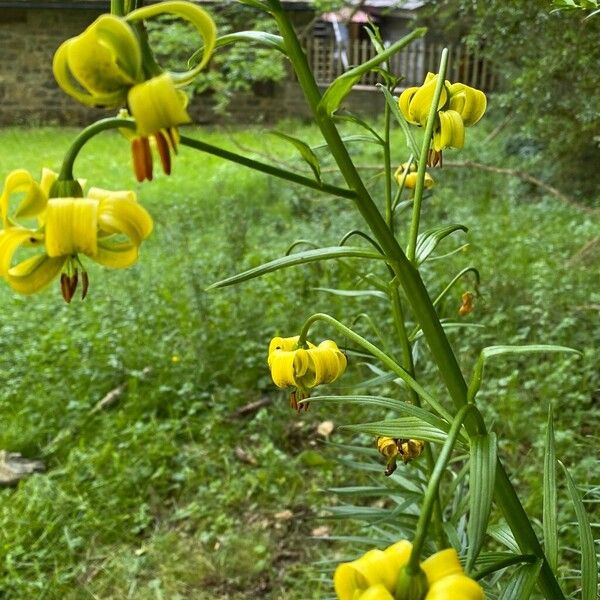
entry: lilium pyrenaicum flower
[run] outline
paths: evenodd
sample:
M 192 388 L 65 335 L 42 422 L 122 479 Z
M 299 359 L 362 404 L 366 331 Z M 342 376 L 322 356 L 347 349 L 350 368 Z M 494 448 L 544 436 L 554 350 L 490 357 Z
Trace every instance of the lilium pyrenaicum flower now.
M 117 108 L 125 101 L 129 88 L 143 80 L 141 49 L 137 37 L 130 25 L 122 19 L 112 15 L 106 14 L 101 16 L 81 34 L 64 42 L 56 51 L 53 61 L 53 71 L 57 82 L 64 91 L 83 104 L 107 108 Z
M 342 563 L 337 567 L 334 577 L 334 587 L 339 600 L 393 600 L 401 570 L 407 565 L 413 545 L 405 539 L 383 550 L 370 550 L 358 559 L 349 563 Z M 440 551 L 423 561 L 420 566 L 426 577 L 426 594 L 413 600 L 484 600 L 485 594 L 477 582 L 465 575 L 455 550 L 451 548 Z
M 474 125 L 479 121 L 485 112 L 487 105 L 486 95 L 481 91 L 461 83 L 451 83 L 446 80 L 442 89 L 437 109 L 436 116 L 437 121 L 434 128 L 432 151 L 441 161 L 441 151 L 446 148 L 455 148 L 459 149 L 463 147 L 465 137 L 464 128 Z M 438 79 L 438 74 L 428 73 L 422 86 L 406 88 L 399 97 L 399 107 L 406 120 L 410 123 L 425 127 Z
M 77 287 L 79 267 L 82 269 L 83 298 L 87 294 L 88 278 L 79 255 L 85 255 L 98 263 L 111 268 L 125 268 L 137 262 L 140 243 L 150 235 L 153 225 L 151 217 L 137 201 L 134 193 L 129 191 L 109 191 L 92 187 L 84 197 L 49 198 L 50 188 L 57 175 L 45 169 L 39 185 L 26 170 L 16 170 L 7 176 L 0 200 L 0 206 L 3 228 L 0 232 L 0 274 L 16 292 L 27 294 L 35 293 L 43 288 L 61 272 L 61 290 L 66 301 L 70 302 Z M 28 257 L 15 259 L 15 254 L 30 253 Z
M 408 189 L 415 189 L 417 180 L 417 166 L 412 162 L 409 169 L 408 163 L 403 163 L 395 170 L 394 177 L 400 186 L 404 180 L 404 187 Z M 429 189 L 434 185 L 434 181 L 430 174 L 426 171 L 424 181 L 424 188 Z M 406 173 L 407 167 L 408 169 L 408 173 Z
M 316 346 L 307 341 L 307 348 L 298 347 L 299 336 L 287 338 L 275 337 L 270 343 L 268 357 L 268 363 L 274 383 L 281 388 L 291 387 L 295 389 L 291 395 L 291 404 L 294 409 L 298 409 L 298 401 L 308 397 L 311 389 L 319 385 L 333 382 L 345 371 L 347 360 L 334 341 L 327 340 Z

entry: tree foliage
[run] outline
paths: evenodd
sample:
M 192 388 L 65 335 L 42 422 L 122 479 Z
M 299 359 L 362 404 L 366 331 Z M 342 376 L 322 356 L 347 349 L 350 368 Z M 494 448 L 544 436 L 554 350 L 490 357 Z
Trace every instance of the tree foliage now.
M 193 95 L 204 93 L 210 94 L 215 108 L 218 112 L 226 112 L 228 106 L 234 99 L 237 93 L 250 91 L 255 85 L 282 80 L 286 74 L 282 54 L 247 43 L 237 43 L 218 50 L 212 59 L 210 69 L 202 72 L 188 91 Z M 148 24 L 153 49 L 161 64 L 181 69 L 189 61 L 194 61 L 194 55 L 198 49 L 198 36 L 184 23 L 174 18 L 162 18 Z M 224 2 L 215 5 L 211 13 L 217 23 L 219 36 L 242 30 L 250 30 L 275 32 L 272 20 L 254 9 L 237 3 Z
M 436 3 L 430 18 L 443 18 L 472 45 L 477 46 L 494 64 L 501 83 L 500 92 L 493 99 L 491 104 L 504 110 L 510 119 L 509 126 L 513 134 L 508 150 L 519 154 L 547 179 L 569 194 L 591 201 L 597 197 L 600 184 L 599 154 L 600 132 L 600 88 L 598 84 L 598 66 L 600 62 L 600 18 L 586 18 L 583 11 L 553 11 L 551 3 L 545 0 L 516 0 L 509 2 L 498 0 L 447 0 L 442 4 Z

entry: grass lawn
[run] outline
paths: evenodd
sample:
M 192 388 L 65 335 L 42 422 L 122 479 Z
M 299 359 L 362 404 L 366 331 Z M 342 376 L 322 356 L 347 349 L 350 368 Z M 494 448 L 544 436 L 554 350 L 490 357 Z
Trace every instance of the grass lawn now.
M 332 246 L 359 221 L 344 201 L 273 180 L 216 158 L 182 147 L 170 178 L 158 173 L 153 184 L 137 185 L 131 173 L 127 144 L 117 133 L 101 135 L 88 145 L 76 163 L 76 175 L 106 189 L 134 189 L 155 219 L 155 232 L 143 245 L 139 264 L 126 271 L 108 271 L 91 265 L 89 298 L 64 304 L 57 283 L 35 297 L 20 297 L 2 284 L 0 448 L 46 460 L 47 471 L 0 492 L 0 590 L 4 599 L 271 599 L 307 600 L 331 596 L 329 577 L 318 578 L 311 564 L 323 557 L 348 556 L 349 548 L 311 540 L 314 530 L 354 532 L 359 525 L 323 519 L 323 508 L 337 499 L 323 489 L 357 480 L 357 473 L 335 462 L 337 447 L 324 448 L 318 424 L 330 418 L 336 425 L 374 417 L 372 409 L 316 406 L 298 416 L 288 409 L 286 395 L 273 387 L 266 366 L 266 348 L 273 335 L 295 335 L 307 316 L 321 310 L 349 323 L 366 308 L 384 331 L 391 321 L 373 299 L 339 297 L 314 289 L 322 287 L 358 288 L 355 275 L 331 263 L 283 271 L 235 288 L 206 292 L 211 282 L 281 255 L 296 238 Z M 540 516 L 543 435 L 549 401 L 555 405 L 558 455 L 588 494 L 590 510 L 597 507 L 599 477 L 595 452 L 600 381 L 598 366 L 600 291 L 597 284 L 598 247 L 584 248 L 598 233 L 598 217 L 551 198 L 539 199 L 536 190 L 505 176 L 448 168 L 434 175 L 441 184 L 426 206 L 424 227 L 441 221 L 467 224 L 469 248 L 446 261 L 431 262 L 424 275 L 434 295 L 462 267 L 473 263 L 482 273 L 481 300 L 466 322 L 486 327 L 462 329 L 450 335 L 467 375 L 481 347 L 496 344 L 556 343 L 576 347 L 585 353 L 581 359 L 547 356 L 505 360 L 490 366 L 479 398 L 501 441 L 500 450 L 515 478 L 527 508 Z M 0 129 L 0 174 L 25 167 L 37 175 L 43 165 L 58 169 L 75 129 Z M 252 129 L 223 133 L 189 129 L 187 133 L 227 147 L 250 147 L 296 165 L 294 151 L 283 141 Z M 493 142 L 459 156 L 499 164 L 503 140 Z M 420 344 L 417 365 L 427 386 L 436 386 L 425 346 Z M 112 407 L 89 414 L 98 401 L 120 385 L 124 390 Z M 355 384 L 372 376 L 352 357 L 347 380 Z M 456 315 L 462 289 L 457 289 L 439 310 L 447 317 Z M 235 416 L 237 408 L 259 399 L 271 403 L 249 416 Z M 330 441 L 373 443 L 335 428 Z M 376 149 L 360 148 L 360 162 L 370 166 L 380 160 Z M 318 142 L 316 131 L 288 123 L 299 137 Z M 566 501 L 560 514 L 564 525 L 575 519 Z M 576 533 L 565 527 L 571 549 L 577 545 Z M 576 563 L 574 550 L 564 550 L 563 560 Z M 461 244 L 457 235 L 440 253 Z M 483 128 L 468 141 L 486 136 Z

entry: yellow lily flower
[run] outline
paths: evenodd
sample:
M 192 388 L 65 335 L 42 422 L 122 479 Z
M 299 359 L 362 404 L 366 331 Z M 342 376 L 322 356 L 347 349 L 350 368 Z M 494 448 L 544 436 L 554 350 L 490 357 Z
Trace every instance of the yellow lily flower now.
M 345 371 L 347 360 L 344 353 L 340 351 L 336 343 L 330 340 L 323 341 L 317 347 L 307 341 L 307 348 L 298 348 L 298 336 L 287 338 L 276 337 L 270 343 L 268 355 L 268 363 L 274 383 L 281 388 L 291 387 L 295 389 L 291 395 L 291 404 L 294 409 L 298 408 L 297 401 L 308 397 L 311 389 L 319 385 L 333 382 Z
M 81 34 L 64 42 L 56 51 L 53 62 L 53 71 L 57 82 L 64 91 L 83 104 L 114 109 L 124 102 L 129 88 L 143 80 L 142 65 L 142 54 L 138 40 L 131 26 L 122 19 L 112 15 L 106 14 L 101 16 Z
M 437 110 L 437 122 L 434 128 L 433 153 L 439 153 L 446 148 L 454 148 L 461 149 L 464 145 L 464 128 L 476 124 L 484 114 L 487 106 L 486 95 L 481 91 L 461 83 L 451 83 L 445 80 Z M 427 120 L 438 78 L 436 74 L 428 73 L 422 86 L 406 88 L 399 97 L 399 108 L 408 122 L 422 127 L 426 125 Z
M 403 540 L 383 550 L 370 550 L 354 562 L 339 564 L 334 575 L 334 587 L 339 600 L 393 600 L 400 572 L 408 563 L 412 547 L 410 542 Z M 428 588 L 423 600 L 446 600 L 450 599 L 471 600 L 485 600 L 485 595 L 478 583 L 465 575 L 455 550 L 451 548 L 436 553 L 421 563 L 421 569 L 425 573 Z
M 179 140 L 179 134 L 176 125 L 192 122 L 186 110 L 188 99 L 184 92 L 176 88 L 171 76 L 166 72 L 158 76 L 132 87 L 127 94 L 129 110 L 136 122 L 137 132 L 132 137 L 132 156 L 135 176 L 139 182 L 152 179 L 152 158 L 151 145 L 155 146 L 159 155 L 163 170 L 168 176 L 171 172 L 171 151 L 177 154 L 177 144 Z M 122 111 L 122 116 L 128 116 L 127 111 Z
M 415 163 L 411 163 L 408 173 L 405 175 L 406 171 L 408 167 L 408 163 L 403 163 L 395 170 L 394 177 L 399 185 L 402 185 L 402 181 L 404 181 L 404 187 L 408 189 L 415 189 L 417 180 L 417 167 Z M 426 172 L 424 180 L 424 189 L 430 189 L 434 184 L 434 180 L 429 173 Z
M 46 170 L 39 185 L 27 171 L 19 170 L 8 174 L 0 200 L 0 206 L 3 228 L 0 232 L 0 274 L 16 292 L 30 295 L 42 289 L 61 272 L 61 291 L 66 301 L 70 302 L 77 288 L 79 267 L 82 267 L 82 298 L 87 294 L 88 278 L 78 255 L 83 254 L 100 264 L 113 268 L 125 268 L 136 262 L 141 242 L 150 235 L 153 225 L 152 219 L 144 208 L 138 204 L 135 194 L 129 191 L 114 192 L 92 187 L 84 198 L 48 198 L 50 187 L 57 175 Z M 34 249 L 34 254 L 13 264 L 15 254 L 25 249 Z M 24 192 L 25 196 L 17 205 L 11 216 L 11 199 Z M 35 226 L 20 224 L 18 219 L 36 219 Z

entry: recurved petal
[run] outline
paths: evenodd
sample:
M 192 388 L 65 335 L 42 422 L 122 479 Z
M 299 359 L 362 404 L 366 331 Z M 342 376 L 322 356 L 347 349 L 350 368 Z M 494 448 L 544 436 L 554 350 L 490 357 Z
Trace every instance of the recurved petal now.
M 147 211 L 135 199 L 135 195 L 127 196 L 128 192 L 120 192 L 124 196 L 119 198 L 119 192 L 112 194 L 100 201 L 98 217 L 98 224 L 101 230 L 108 233 L 121 234 L 125 234 L 134 244 L 138 245 L 149 236 L 153 228 L 153 222 L 151 217 Z
M 460 83 L 450 86 L 450 97 L 449 108 L 459 113 L 466 127 L 474 125 L 481 119 L 485 112 L 487 107 L 487 100 L 485 95 L 482 91 Z
M 431 585 L 424 600 L 484 600 L 485 596 L 484 591 L 478 583 L 466 576 L 458 575 L 450 575 L 442 579 Z
M 359 600 L 394 600 L 394 598 L 382 583 L 374 586 L 369 587 L 363 594 L 359 596 Z
M 191 120 L 186 110 L 187 98 L 184 93 L 176 88 L 172 79 L 168 73 L 160 75 L 134 86 L 129 90 L 127 98 L 130 111 L 136 122 L 138 134 L 142 136 L 149 136 L 163 129 L 168 129 L 183 123 L 187 123 Z
M 5 180 L 4 186 L 0 200 L 0 210 L 5 228 L 8 223 L 11 195 L 15 193 L 25 193 L 25 195 L 16 208 L 14 214 L 15 217 L 30 217 L 35 216 L 41 212 L 45 208 L 47 197 L 28 171 L 21 169 L 17 169 L 8 174 Z
M 427 119 L 437 84 L 437 74 L 420 87 L 414 95 L 409 105 L 409 112 L 410 120 L 422 126 L 426 125 Z M 447 98 L 447 92 L 443 86 L 438 104 L 437 111 L 446 104 Z
M 276 337 L 271 340 L 269 347 L 268 354 L 270 355 L 273 351 L 277 350 L 290 351 L 297 349 L 299 336 L 295 336 L 286 338 L 280 337 Z
M 446 148 L 462 148 L 464 145 L 464 127 L 462 119 L 459 113 L 453 110 L 447 110 L 438 112 L 439 120 L 439 126 L 434 133 L 433 146 L 434 150 L 440 151 Z
M 421 565 L 422 570 L 425 572 L 430 586 L 440 580 L 451 575 L 463 575 L 463 569 L 459 561 L 458 554 L 454 548 L 449 548 L 436 553 L 425 560 Z
M 339 600 L 355 600 L 360 597 L 362 593 L 368 589 L 369 584 L 362 572 L 355 567 L 353 563 L 343 563 L 338 566 L 334 575 L 334 588 Z
M 314 385 L 330 383 L 334 381 L 344 372 L 347 362 L 345 355 L 339 350 L 337 345 L 334 341 L 326 340 L 317 347 L 308 351 L 313 361 L 315 374 L 315 380 Z
M 120 91 L 137 83 L 141 76 L 141 51 L 136 36 L 129 25 L 117 17 L 106 14 L 101 16 L 80 35 L 70 40 L 66 50 L 68 66 L 73 77 L 84 88 L 93 95 L 100 95 Z
M 97 251 L 98 211 L 99 201 L 89 198 L 51 198 L 48 203 L 45 221 L 45 243 L 48 256 L 53 257 L 73 255 L 80 252 L 93 257 Z
M 23 294 L 31 294 L 41 290 L 51 282 L 60 272 L 66 259 L 65 257 L 61 257 L 51 258 L 46 255 L 38 255 L 21 262 L 9 270 L 5 277 L 10 286 L 16 291 Z
M 96 262 L 110 268 L 125 268 L 131 266 L 137 261 L 139 252 L 139 247 L 129 242 L 116 242 L 108 240 L 99 240 L 97 246 L 96 254 L 90 257 Z
M 286 351 L 278 350 L 270 353 L 268 360 L 272 378 L 274 383 L 280 388 L 291 387 L 297 387 L 295 375 L 295 365 L 296 351 Z
M 409 111 L 409 108 L 411 101 L 416 93 L 420 89 L 417 87 L 409 87 L 402 92 L 400 96 L 398 101 L 400 110 L 405 119 L 409 122 L 415 124 L 419 124 L 411 119 Z
M 21 246 L 25 245 L 29 246 L 37 243 L 41 244 L 43 237 L 42 235 L 26 228 L 18 227 L 12 227 L 0 231 L 0 276 L 6 276 L 11 268 L 12 259 L 15 253 Z
M 89 106 L 115 108 L 122 104 L 126 96 L 127 88 L 123 87 L 111 92 L 101 93 L 91 93 L 81 87 L 81 85 L 74 77 L 69 66 L 69 49 L 73 40 L 67 40 L 59 47 L 54 56 L 52 67 L 54 76 L 61 89 L 69 95 L 81 103 Z
M 412 543 L 406 540 L 402 540 L 385 549 L 384 552 L 388 560 L 393 564 L 393 568 L 399 573 L 400 569 L 408 563 L 412 549 Z

